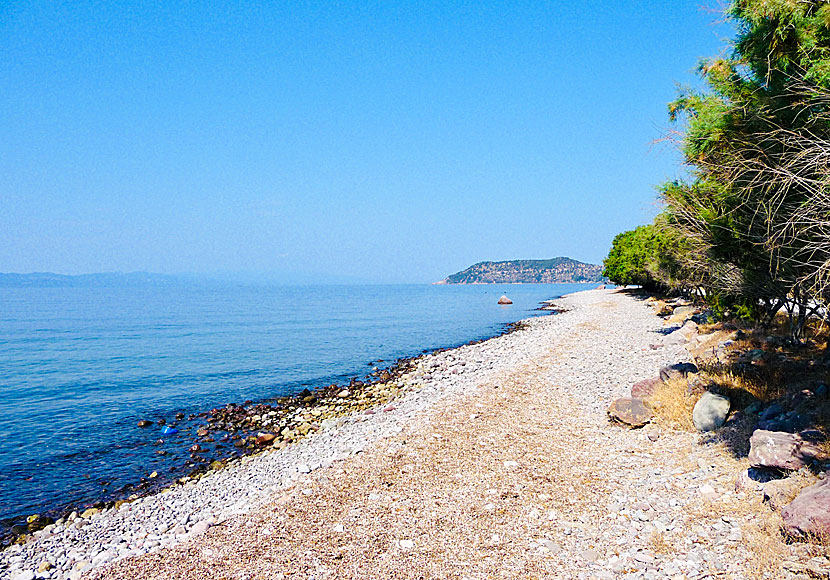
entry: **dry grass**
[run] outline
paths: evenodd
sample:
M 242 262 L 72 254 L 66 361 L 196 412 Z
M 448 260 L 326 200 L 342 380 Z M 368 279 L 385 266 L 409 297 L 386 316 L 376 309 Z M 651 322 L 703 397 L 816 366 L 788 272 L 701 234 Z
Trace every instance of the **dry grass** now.
M 693 517 L 694 521 L 715 523 L 725 518 L 741 525 L 742 540 L 729 548 L 735 555 L 742 554 L 747 563 L 747 578 L 761 580 L 781 577 L 782 564 L 791 554 L 791 550 L 781 532 L 781 516 L 763 504 L 760 496 L 753 494 L 742 500 L 732 501 L 713 501 L 701 500 L 698 504 L 686 506 L 687 513 Z M 736 470 L 739 465 L 744 465 L 742 461 L 728 460 Z M 710 544 L 709 537 L 705 535 L 699 538 L 703 544 Z
M 663 383 L 649 401 L 660 422 L 672 427 L 693 432 L 692 411 L 705 389 L 730 397 L 732 412 L 745 409 L 756 402 L 766 403 L 780 397 L 784 392 L 783 386 L 779 383 L 766 380 L 762 377 L 743 375 L 714 366 L 708 372 L 704 369 L 700 374 L 694 376 L 694 380 L 699 382 L 700 388 L 690 389 L 689 380 L 685 378 L 673 379 Z
M 659 422 L 669 427 L 690 431 L 694 430 L 692 419 L 692 411 L 700 396 L 699 394 L 687 394 L 688 383 L 686 379 L 673 379 L 661 384 L 658 389 L 648 400 Z
M 759 519 L 745 531 L 744 536 L 745 547 L 752 553 L 753 557 L 748 559 L 749 572 L 756 578 L 778 578 L 782 569 L 782 563 L 789 552 L 780 532 L 780 516 L 763 508 L 758 510 Z

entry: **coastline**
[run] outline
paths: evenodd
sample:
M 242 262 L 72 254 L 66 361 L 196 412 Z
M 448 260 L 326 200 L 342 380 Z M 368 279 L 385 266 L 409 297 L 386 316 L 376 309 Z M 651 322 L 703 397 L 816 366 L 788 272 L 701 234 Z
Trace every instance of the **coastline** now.
M 23 578 L 45 562 L 51 577 L 194 579 L 232 578 L 500 577 L 614 578 L 618 575 L 653 578 L 749 577 L 757 555 L 741 540 L 763 531 L 763 522 L 744 506 L 754 500 L 730 489 L 739 462 L 702 443 L 699 434 L 679 431 L 630 430 L 608 422 L 607 405 L 665 365 L 689 359 L 681 345 L 650 348 L 664 326 L 643 301 L 614 290 L 588 290 L 557 299 L 563 315 L 529 318 L 521 331 L 421 358 L 393 403 L 373 413 L 354 415 L 281 451 L 253 456 L 196 482 L 90 517 L 67 531 L 0 554 L 10 576 Z
M 344 408 L 314 419 L 309 433 L 294 433 L 288 437 L 277 436 L 273 451 L 270 446 L 249 445 L 239 450 L 240 455 L 221 458 L 222 466 L 214 470 L 216 460 L 203 462 L 184 475 L 165 482 L 160 480 L 142 490 L 134 489 L 139 493 L 113 495 L 107 501 L 41 514 L 53 517 L 32 533 L 24 532 L 25 546 L 32 546 L 43 542 L 52 543 L 62 535 L 71 534 L 71 527 L 78 524 L 83 529 L 93 522 L 104 522 L 120 513 L 132 511 L 126 506 L 137 506 L 185 488 L 190 489 L 200 481 L 219 473 L 220 468 L 228 476 L 236 470 L 246 471 L 245 466 L 261 456 L 276 453 L 288 456 L 291 449 L 306 442 L 306 436 L 317 436 L 321 433 L 344 435 L 342 427 L 350 423 L 367 421 L 371 416 L 379 413 L 396 415 L 399 397 L 410 396 L 422 386 L 416 380 L 431 380 L 430 373 L 421 373 L 413 380 L 411 371 L 428 359 L 454 357 L 452 353 L 509 335 L 528 326 L 526 322 L 556 314 L 546 306 L 560 298 L 543 301 L 537 310 L 546 312 L 502 325 L 498 332 L 485 338 L 477 338 L 457 345 L 434 348 L 414 356 L 398 359 L 391 364 L 361 377 L 354 377 L 350 384 L 331 384 L 306 393 L 265 400 L 274 402 L 290 415 L 307 413 L 322 405 L 334 402 L 341 403 Z M 312 470 L 362 451 L 361 435 L 349 436 L 353 439 L 348 447 L 326 461 L 286 458 L 289 472 L 303 473 L 306 467 Z M 20 559 L 16 557 L 21 548 L 19 543 L 15 543 L 0 552 L 0 571 Z M 248 423 L 248 419 L 254 412 L 243 415 L 246 425 L 238 424 L 233 426 L 250 434 L 257 431 L 274 431 L 266 425 Z M 241 408 L 269 410 L 275 408 L 266 402 L 246 402 Z M 169 530 L 174 542 L 161 542 L 153 547 L 172 545 L 183 539 L 172 524 Z M 396 431 L 382 428 L 380 434 L 366 434 L 372 439 L 386 436 Z M 219 522 L 222 518 L 210 516 L 204 520 Z M 352 391 L 345 397 L 336 397 L 344 390 Z M 304 396 L 312 395 L 313 401 L 303 401 Z M 80 518 L 81 513 L 89 513 L 89 518 Z M 273 485 L 268 487 L 269 492 L 276 489 Z M 291 476 L 284 483 L 290 486 Z M 283 442 L 283 446 L 276 447 L 277 442 Z M 280 461 L 281 469 L 287 463 Z M 389 402 L 396 403 L 390 408 Z M 207 418 L 211 413 L 203 413 Z
M 514 311 L 498 317 L 505 322 L 496 322 L 476 332 L 457 332 L 446 339 L 428 343 L 430 350 L 421 350 L 420 341 L 409 340 L 406 348 L 393 353 L 381 352 L 381 356 L 394 363 L 376 362 L 367 369 L 364 362 L 357 358 L 357 367 L 323 381 L 316 380 L 304 385 L 295 380 L 296 395 L 277 390 L 276 396 L 267 392 L 227 398 L 221 395 L 203 406 L 186 405 L 164 406 L 167 411 L 136 415 L 120 425 L 118 432 L 126 434 L 124 439 L 113 442 L 143 447 L 143 459 L 134 461 L 130 472 L 121 467 L 115 478 L 100 470 L 87 480 L 98 482 L 107 489 L 92 487 L 90 494 L 69 496 L 60 490 L 50 498 L 51 502 L 15 510 L 4 509 L 5 516 L 0 531 L 1 550 L 19 535 L 32 533 L 70 514 L 73 510 L 81 513 L 87 509 L 107 509 L 126 500 L 132 500 L 159 492 L 182 479 L 197 477 L 210 469 L 214 461 L 231 462 L 242 456 L 263 450 L 247 438 L 262 432 L 273 432 L 276 426 L 271 419 L 280 419 L 299 407 L 313 407 L 302 402 L 299 390 L 307 386 L 303 393 L 317 398 L 330 397 L 344 389 L 349 389 L 353 395 L 340 402 L 351 403 L 361 390 L 372 391 L 375 383 L 394 382 L 410 362 L 426 353 L 438 352 L 500 335 L 510 331 L 512 316 L 531 315 Z M 14 490 L 10 489 L 10 504 L 6 508 L 20 505 L 36 484 L 30 482 L 17 499 Z M 175 428 L 180 432 L 168 436 L 158 433 L 161 425 Z M 273 415 L 264 422 L 252 422 L 252 418 L 262 414 Z M 75 465 L 76 473 L 87 473 L 84 465 Z M 350 410 L 345 404 L 343 410 L 327 415 L 341 415 Z M 229 430 L 215 429 L 222 422 Z M 383 398 L 374 396 L 374 403 L 381 403 Z M 533 304 L 542 299 L 544 295 L 535 297 Z M 191 446 L 200 446 L 196 452 L 191 451 Z M 30 519 L 33 514 L 39 514 L 34 522 Z M 229 410 L 231 399 L 236 401 Z M 356 380 L 359 388 L 352 388 Z

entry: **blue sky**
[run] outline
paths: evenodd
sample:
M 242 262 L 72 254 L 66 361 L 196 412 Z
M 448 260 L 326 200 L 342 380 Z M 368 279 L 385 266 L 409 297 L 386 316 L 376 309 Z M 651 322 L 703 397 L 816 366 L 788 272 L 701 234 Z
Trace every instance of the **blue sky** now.
M 562 255 L 597 263 L 605 256 L 614 234 L 648 221 L 656 210 L 654 185 L 681 174 L 677 156 L 668 146 L 652 144 L 668 127 L 666 108 L 679 83 L 694 83 L 697 60 L 720 53 L 732 31 L 696 0 L 668 2 L 267 2 L 3 2 L 0 12 L 0 271 L 77 273 L 139 270 L 163 273 L 303 272 L 381 282 L 431 282 L 480 260 L 546 258 Z

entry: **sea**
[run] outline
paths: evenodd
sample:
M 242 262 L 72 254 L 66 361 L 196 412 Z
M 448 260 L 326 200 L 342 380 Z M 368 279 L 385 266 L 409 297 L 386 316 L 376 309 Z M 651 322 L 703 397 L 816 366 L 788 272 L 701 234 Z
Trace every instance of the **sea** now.
M 195 430 L 205 421 L 197 414 L 229 403 L 260 402 L 366 376 L 375 367 L 385 368 L 400 359 L 501 334 L 510 322 L 550 313 L 537 310 L 543 301 L 590 287 L 582 284 L 279 286 L 275 285 L 193 284 L 122 287 L 0 287 L 0 521 L 7 527 L 31 514 L 54 514 L 129 495 L 135 484 L 155 471 L 154 483 L 160 486 L 182 475 Z M 178 428 L 177 435 L 163 436 L 159 421 Z M 512 306 L 496 304 L 502 293 L 514 300 Z M 138 428 L 139 420 L 153 421 L 152 428 Z

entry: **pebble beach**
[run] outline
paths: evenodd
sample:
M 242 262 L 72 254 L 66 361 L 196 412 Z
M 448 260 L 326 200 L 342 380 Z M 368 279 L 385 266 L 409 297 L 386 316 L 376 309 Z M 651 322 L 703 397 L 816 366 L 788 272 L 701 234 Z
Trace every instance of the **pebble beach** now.
M 525 320 L 519 330 L 486 341 L 419 357 L 406 373 L 396 378 L 395 398 L 378 407 L 329 420 L 314 434 L 282 448 L 246 457 L 197 480 L 98 513 L 74 514 L 0 553 L 0 576 L 17 580 L 77 578 L 266 578 L 270 579 L 331 578 L 774 578 L 758 551 L 745 548 L 749 539 L 763 536 L 766 523 L 752 498 L 734 488 L 739 462 L 714 446 L 701 445 L 700 435 L 651 426 L 633 431 L 607 421 L 608 403 L 627 394 L 633 383 L 655 376 L 661 367 L 690 359 L 680 343 L 651 348 L 661 337 L 662 322 L 641 299 L 613 290 L 589 290 L 555 300 L 559 314 Z

